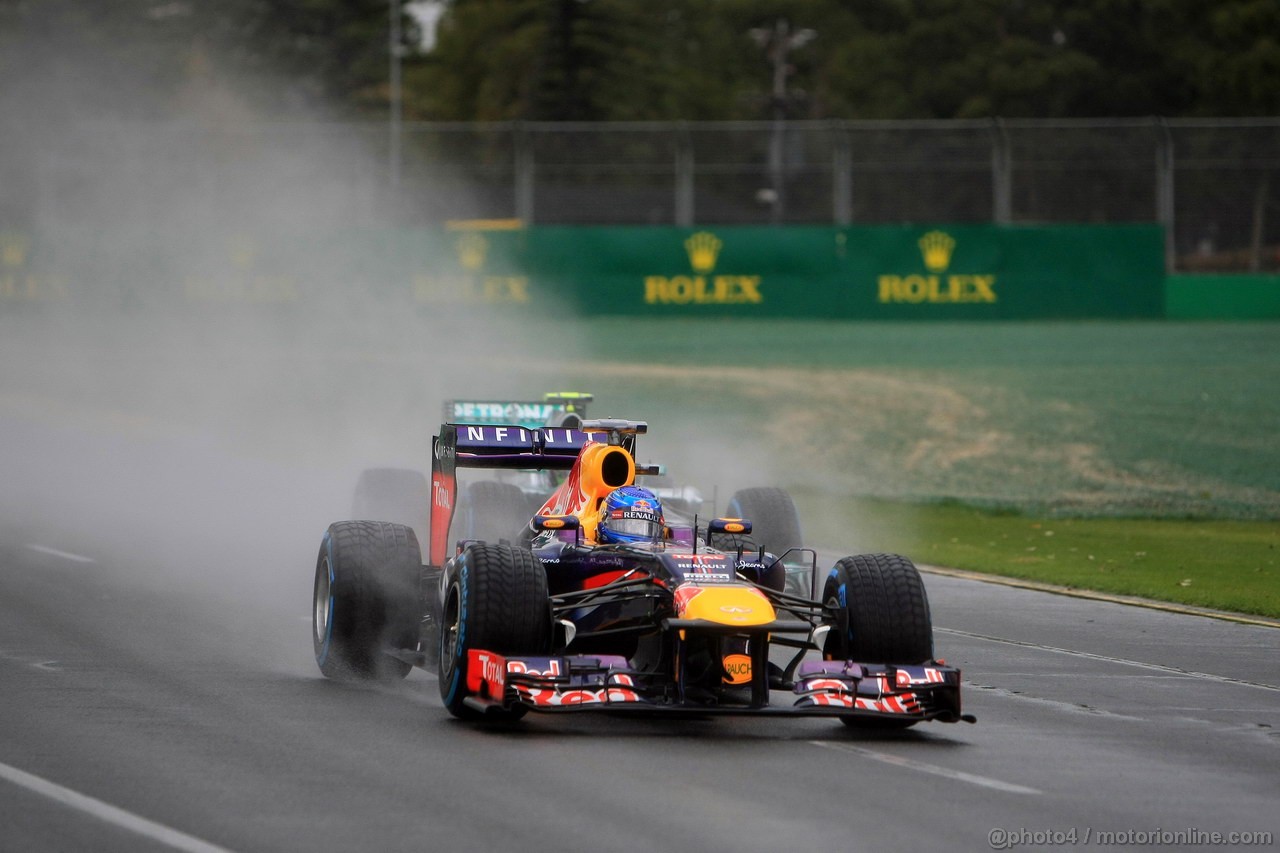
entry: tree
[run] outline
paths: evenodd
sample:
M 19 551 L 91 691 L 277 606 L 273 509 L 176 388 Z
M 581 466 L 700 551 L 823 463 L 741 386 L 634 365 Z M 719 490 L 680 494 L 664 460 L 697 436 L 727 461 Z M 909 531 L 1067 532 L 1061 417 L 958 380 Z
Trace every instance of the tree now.
M 803 97 L 798 115 L 816 118 L 946 118 L 992 116 L 1064 117 L 1213 114 L 1272 115 L 1280 112 L 1280 8 L 1273 0 L 986 0 L 655 0 L 643 4 L 622 0 L 453 0 L 443 18 L 441 44 L 414 77 L 416 113 L 423 118 L 630 119 L 767 118 L 770 68 L 762 52 L 745 37 L 748 30 L 785 18 L 793 27 L 817 30 L 817 40 L 791 57 L 790 89 Z

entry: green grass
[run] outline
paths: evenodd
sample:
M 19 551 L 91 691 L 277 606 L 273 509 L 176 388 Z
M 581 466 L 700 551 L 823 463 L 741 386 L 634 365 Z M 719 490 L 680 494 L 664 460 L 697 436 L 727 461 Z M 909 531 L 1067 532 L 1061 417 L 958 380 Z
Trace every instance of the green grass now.
M 573 380 L 590 385 L 611 412 L 635 411 L 652 422 L 658 443 L 671 424 L 731 442 L 791 485 L 816 484 L 835 494 L 920 502 L 949 498 L 976 505 L 1051 515 L 1278 519 L 1280 511 L 1280 323 L 1159 323 L 1155 322 L 993 323 L 681 322 L 604 320 L 586 329 L 591 350 L 604 354 Z
M 951 502 L 909 504 L 857 498 L 840 499 L 802 490 L 795 494 L 811 540 L 868 551 L 905 553 L 918 562 L 1087 589 L 1280 618 L 1280 522 L 1174 519 L 1033 517 L 1014 512 L 995 512 Z
M 591 325 L 586 338 L 597 353 L 627 352 L 620 341 L 644 341 L 643 349 L 597 361 L 574 379 L 592 386 L 611 413 L 637 412 L 653 425 L 644 447 L 659 447 L 657 459 L 700 485 L 728 489 L 767 481 L 793 489 L 811 540 L 831 547 L 901 552 L 923 563 L 1280 618 L 1280 324 L 1117 322 L 1009 323 L 666 322 L 604 320 Z
M 254 452 L 329 461 L 335 447 L 380 460 L 389 448 L 425 453 L 444 398 L 530 396 L 555 388 L 592 391 L 594 416 L 648 419 L 651 429 L 641 442 L 641 461 L 665 463 L 674 482 L 694 484 L 722 507 L 733 488 L 783 485 L 802 498 L 813 541 L 836 548 L 900 551 L 918 561 L 1227 609 L 1278 615 L 1275 549 L 1280 506 L 1280 323 L 1071 322 L 946 323 L 530 318 L 502 323 L 457 323 L 393 334 L 378 324 L 375 339 L 282 334 L 276 326 L 200 326 L 201 334 L 185 336 L 157 324 L 151 336 L 99 325 L 73 335 L 56 337 L 42 356 L 39 337 L 5 334 L 5 394 L 22 406 L 60 393 L 60 412 L 176 422 L 217 430 Z M 137 337 L 147 345 L 115 346 L 112 341 Z

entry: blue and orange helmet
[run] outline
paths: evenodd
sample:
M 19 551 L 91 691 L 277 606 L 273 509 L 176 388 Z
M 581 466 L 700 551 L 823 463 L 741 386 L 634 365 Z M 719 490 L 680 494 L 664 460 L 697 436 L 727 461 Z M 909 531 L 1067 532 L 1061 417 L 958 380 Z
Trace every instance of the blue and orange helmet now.
M 644 488 L 633 486 L 625 486 L 612 491 L 604 501 L 597 530 L 597 541 L 602 544 L 643 543 L 662 541 L 664 524 L 661 503 L 654 493 Z

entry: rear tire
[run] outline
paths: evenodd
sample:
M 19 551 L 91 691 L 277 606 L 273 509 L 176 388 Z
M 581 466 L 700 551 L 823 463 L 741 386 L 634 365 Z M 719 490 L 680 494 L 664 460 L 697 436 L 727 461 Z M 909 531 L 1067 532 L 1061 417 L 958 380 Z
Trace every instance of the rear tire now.
M 373 468 L 362 471 L 357 480 L 353 496 L 352 515 L 353 519 L 363 519 L 396 523 L 413 528 L 420 541 L 425 540 L 428 534 L 430 503 L 429 487 L 425 475 L 417 470 L 393 468 Z
M 448 565 L 440 629 L 438 680 L 442 701 L 451 714 L 462 719 L 478 719 L 482 714 L 464 704 L 469 650 L 481 649 L 504 655 L 547 655 L 551 652 L 552 628 L 546 573 L 540 561 L 528 550 L 502 545 L 478 543 L 468 547 L 458 559 Z M 503 711 L 491 711 L 483 717 L 489 720 L 513 720 L 522 717 L 527 709 L 518 705 Z
M 744 560 L 755 561 L 760 555 L 760 548 L 752 536 L 745 534 L 717 533 L 709 536 L 708 546 L 736 556 L 740 548 Z M 785 568 L 773 555 L 766 553 L 763 558 L 766 567 L 763 571 L 753 568 L 744 571 L 744 575 L 757 584 L 779 592 L 784 591 L 786 582 Z
M 327 530 L 319 552 L 313 591 L 313 646 L 318 667 L 327 678 L 348 681 L 393 681 L 406 677 L 412 666 L 388 655 L 387 650 L 416 648 L 420 608 L 418 584 L 421 568 L 419 544 L 412 529 L 403 525 L 364 521 L 335 522 Z
M 727 510 L 727 516 L 746 519 L 752 522 L 752 538 L 772 553 L 782 555 L 789 549 L 804 546 L 798 514 L 791 496 L 785 489 L 770 487 L 758 487 L 739 490 L 730 499 Z
M 479 481 L 468 486 L 465 507 L 464 538 L 496 543 L 502 540 L 518 542 L 523 532 L 527 529 L 533 514 L 530 508 L 530 500 L 520 488 L 513 484 L 494 481 Z

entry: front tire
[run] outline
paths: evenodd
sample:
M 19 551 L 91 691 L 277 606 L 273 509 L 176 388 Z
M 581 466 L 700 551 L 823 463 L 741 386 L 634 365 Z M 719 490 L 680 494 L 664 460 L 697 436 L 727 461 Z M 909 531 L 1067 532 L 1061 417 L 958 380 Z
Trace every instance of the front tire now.
M 930 610 L 924 586 L 917 569 L 911 561 L 898 555 L 872 554 L 846 557 L 838 561 L 826 581 L 822 600 L 837 616 L 827 639 L 823 655 L 828 659 L 885 664 L 920 664 L 933 660 L 933 641 Z M 842 717 L 842 722 L 853 728 L 876 729 L 900 729 L 910 727 L 916 721 L 885 718 Z
M 451 714 L 462 719 L 477 719 L 481 714 L 465 704 L 468 658 L 470 650 L 481 649 L 504 655 L 545 655 L 551 652 L 552 628 L 546 573 L 541 563 L 530 551 L 503 545 L 478 543 L 468 547 L 447 569 L 440 632 L 438 678 L 442 701 Z M 491 710 L 484 718 L 495 720 L 513 720 L 523 716 L 527 709 L 518 705 L 501 711 Z
M 839 614 L 833 630 L 829 633 L 825 650 L 829 658 L 872 663 L 903 664 L 920 664 L 932 660 L 933 646 L 930 610 L 923 582 L 914 564 L 905 557 L 885 554 L 870 554 L 845 557 L 837 562 L 826 582 L 822 601 Z
M 313 591 L 313 646 L 318 667 L 327 678 L 346 681 L 393 681 L 406 677 L 412 666 L 387 654 L 391 649 L 412 649 L 416 646 L 420 606 L 418 580 L 421 570 L 419 545 L 412 529 L 403 525 L 363 521 L 347 521 L 330 524 L 319 551 Z

